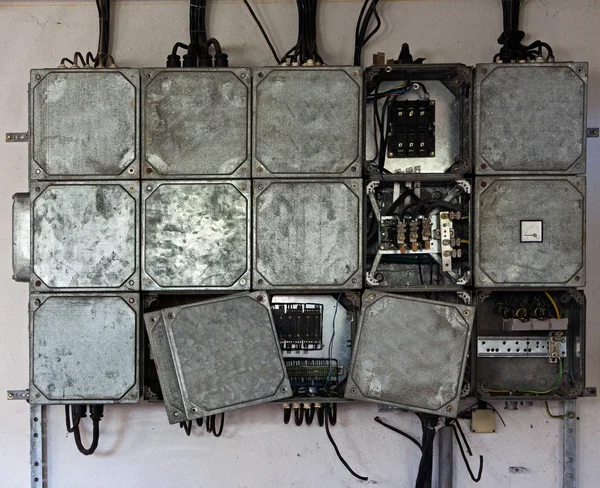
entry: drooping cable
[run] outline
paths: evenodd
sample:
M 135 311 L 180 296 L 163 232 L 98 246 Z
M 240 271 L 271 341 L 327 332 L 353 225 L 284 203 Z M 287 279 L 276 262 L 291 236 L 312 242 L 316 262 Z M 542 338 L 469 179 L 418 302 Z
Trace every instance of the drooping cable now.
M 328 438 L 332 445 L 339 459 L 349 472 L 355 477 L 360 480 L 364 481 L 368 481 L 368 477 L 362 476 L 358 474 L 353 470 L 342 456 L 337 445 L 334 440 L 331 434 L 329 426 L 329 416 L 330 415 L 326 414 L 324 420 L 326 433 Z M 322 408 L 326 409 L 329 407 L 324 407 Z
M 73 431 L 76 445 L 79 451 L 86 456 L 94 453 L 97 448 L 99 440 L 99 423 L 103 416 L 103 405 L 90 405 L 90 415 L 93 425 L 92 443 L 91 443 L 89 448 L 85 448 L 83 445 L 80 433 L 80 428 L 79 421 Z M 76 414 L 81 418 L 85 417 L 85 410 L 86 406 L 71 406 L 79 409 L 79 413 Z M 72 408 L 72 415 L 74 411 Z
M 416 445 L 420 451 L 424 450 L 422 444 L 416 439 L 410 435 L 403 431 L 385 422 L 378 416 L 374 418 L 374 421 L 387 428 L 403 436 L 408 439 Z
M 281 61 L 262 24 L 256 15 L 250 4 L 247 0 L 243 0 L 246 6 L 254 20 L 257 25 L 270 49 L 273 56 L 277 65 L 281 64 Z
M 362 6 L 357 22 L 355 32 L 355 47 L 353 64 L 360 67 L 361 63 L 362 49 L 381 27 L 382 23 L 377 11 L 377 5 L 380 0 L 365 0 Z M 369 34 L 366 33 L 373 17 L 375 16 L 376 24 Z

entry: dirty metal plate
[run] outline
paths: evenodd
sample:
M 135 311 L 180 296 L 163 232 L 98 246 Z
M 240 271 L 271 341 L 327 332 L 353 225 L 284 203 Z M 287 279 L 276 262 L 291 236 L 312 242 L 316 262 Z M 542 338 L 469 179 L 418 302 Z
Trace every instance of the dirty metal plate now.
M 362 285 L 362 241 L 363 209 L 362 181 L 358 179 L 332 180 L 259 180 L 254 182 L 253 190 L 254 220 L 253 288 L 258 289 L 293 289 L 297 290 L 318 289 L 359 289 Z
M 509 337 L 487 336 L 479 336 L 477 339 L 477 353 L 478 357 L 544 357 L 548 358 L 552 355 L 564 358 L 567 354 L 567 338 L 562 336 L 562 340 L 553 341 L 554 346 L 550 347 L 548 337 L 533 337 L 513 336 Z
M 31 294 L 30 302 L 30 403 L 40 404 L 65 403 L 137 403 L 139 399 L 139 385 L 138 376 L 139 350 L 140 294 L 100 294 L 70 295 Z
M 165 175 L 181 177 L 250 177 L 251 70 L 242 68 L 230 69 L 186 69 L 143 69 L 141 74 L 142 80 L 142 138 L 143 178 L 158 178 Z
M 526 64 L 477 64 L 475 79 L 475 169 L 478 174 L 505 173 L 567 173 L 578 174 L 585 173 L 586 159 L 587 99 L 588 63 L 530 63 Z
M 142 285 L 144 290 L 176 289 L 231 290 L 250 289 L 250 180 L 220 181 L 206 181 L 147 182 L 142 189 L 143 198 L 142 205 L 142 262 L 143 272 Z
M 475 237 L 479 245 L 475 247 L 475 278 L 477 285 L 505 287 L 516 286 L 569 286 L 580 287 L 585 285 L 585 205 L 586 183 L 584 177 L 557 177 L 532 178 L 524 177 L 477 177 L 475 187 Z
M 399 295 L 371 292 L 365 294 L 356 339 L 354 343 L 352 362 L 345 393 L 347 398 L 391 405 L 408 410 L 452 417 L 456 416 L 468 354 L 475 307 L 446 303 Z
M 32 189 L 32 230 L 33 272 L 31 278 L 31 288 L 36 291 L 69 290 L 77 291 L 105 289 L 139 290 L 139 236 L 139 182 L 95 182 L 37 182 Z
M 352 67 L 286 68 L 256 68 L 253 73 L 253 122 L 254 126 L 253 145 L 253 177 L 323 177 L 360 176 L 362 171 L 363 150 L 362 123 L 362 73 L 360 68 Z
M 29 193 L 15 193 L 13 197 L 12 232 L 12 257 L 13 279 L 18 282 L 29 282 L 31 275 L 31 202 Z
M 145 314 L 145 320 L 170 423 L 196 418 L 289 397 L 292 393 L 286 372 L 267 296 L 263 291 L 228 296 L 203 302 L 171 308 Z
M 96 179 L 139 178 L 138 124 L 139 98 L 139 69 L 53 69 L 53 70 L 31 70 L 30 101 L 30 179 L 72 179 L 91 178 Z

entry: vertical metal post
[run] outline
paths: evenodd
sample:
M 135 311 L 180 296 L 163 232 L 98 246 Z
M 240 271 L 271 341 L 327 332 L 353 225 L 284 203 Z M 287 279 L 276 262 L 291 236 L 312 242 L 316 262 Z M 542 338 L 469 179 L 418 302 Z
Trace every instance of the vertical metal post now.
M 564 405 L 563 434 L 563 488 L 576 488 L 576 423 L 576 400 L 565 400 Z
M 438 430 L 438 445 L 439 449 L 438 458 L 438 488 L 452 488 L 453 480 L 453 427 L 447 426 Z
M 46 485 L 44 475 L 44 452 L 43 437 L 44 433 L 43 424 L 43 419 L 44 407 L 40 405 L 30 405 L 30 461 L 31 483 L 31 488 L 42 488 Z

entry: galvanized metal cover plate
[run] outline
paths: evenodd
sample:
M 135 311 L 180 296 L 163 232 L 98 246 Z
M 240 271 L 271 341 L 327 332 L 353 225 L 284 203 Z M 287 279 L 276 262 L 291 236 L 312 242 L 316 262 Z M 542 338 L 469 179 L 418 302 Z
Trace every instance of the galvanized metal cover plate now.
M 253 245 L 253 288 L 258 289 L 292 289 L 296 290 L 317 289 L 358 289 L 362 287 L 362 245 L 363 208 L 362 179 L 346 179 L 342 180 L 260 180 L 254 182 L 253 193 L 254 226 Z
M 477 174 L 506 173 L 585 173 L 586 159 L 587 99 L 588 63 L 530 63 L 526 64 L 481 64 L 476 66 L 475 83 L 475 169 Z
M 356 338 L 354 344 L 351 368 L 344 396 L 353 399 L 392 405 L 408 410 L 452 417 L 456 417 L 468 352 L 475 311 L 474 307 L 383 293 L 371 292 L 363 294 L 363 304 Z
M 30 179 L 139 178 L 138 122 L 139 100 L 139 69 L 40 69 L 31 71 L 30 98 Z
M 143 187 L 142 216 L 142 286 L 144 290 L 176 289 L 231 290 L 250 289 L 250 180 L 212 181 L 146 182 Z
M 142 154 L 144 178 L 159 178 L 169 174 L 179 177 L 235 177 L 248 178 L 250 174 L 251 73 L 249 69 L 209 69 L 156 69 L 142 69 Z
M 515 286 L 535 287 L 542 286 L 581 287 L 585 285 L 585 203 L 586 185 L 584 177 L 477 177 L 475 184 L 475 237 L 478 244 L 475 248 L 475 281 L 478 286 L 508 287 Z
M 13 195 L 12 235 L 13 250 L 12 252 L 13 280 L 20 282 L 29 282 L 31 275 L 31 202 L 29 193 L 17 193 Z
M 31 289 L 37 291 L 97 291 L 102 289 L 139 290 L 139 230 L 139 183 L 134 181 L 124 182 L 37 182 L 32 192 L 32 228 L 33 272 L 31 278 Z
M 170 308 L 157 312 L 147 313 L 144 317 L 169 417 L 171 423 L 200 417 L 289 397 L 292 393 L 282 357 L 267 294 L 262 291 L 228 296 L 199 303 Z M 169 349 L 160 343 L 167 339 Z M 175 392 L 175 398 L 167 397 Z
M 140 294 L 90 294 L 70 295 L 30 294 L 30 404 L 88 403 L 137 403 L 139 399 L 139 348 Z
M 362 73 L 359 67 L 333 67 L 301 68 L 266 67 L 253 70 L 253 177 L 321 177 L 360 176 L 362 171 L 363 152 L 362 105 Z

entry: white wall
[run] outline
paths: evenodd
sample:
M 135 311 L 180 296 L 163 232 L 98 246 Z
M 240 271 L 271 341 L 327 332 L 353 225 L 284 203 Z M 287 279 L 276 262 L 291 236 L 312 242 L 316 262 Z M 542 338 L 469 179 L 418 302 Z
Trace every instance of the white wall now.
M 63 407 L 49 408 L 48 437 L 49 488 L 126 486 L 175 487 L 342 487 L 359 485 L 338 461 L 322 428 L 283 426 L 281 407 L 271 405 L 230 413 L 221 439 L 197 431 L 188 439 L 177 426 L 168 426 L 162 405 L 108 406 L 101 427 L 100 447 L 94 456 L 82 457 L 64 428 Z M 0 0 L 0 133 L 27 130 L 27 86 L 30 68 L 55 67 L 63 56 L 96 48 L 97 22 L 94 1 L 55 2 Z M 489 61 L 499 48 L 495 43 L 501 28 L 500 0 L 409 0 L 384 2 L 380 9 L 385 27 L 365 50 L 365 61 L 377 50 L 396 56 L 403 41 L 410 42 L 415 55 L 426 57 L 428 62 L 462 62 L 470 65 Z M 562 482 L 560 421 L 548 419 L 541 405 L 512 412 L 501 410 L 508 425 L 496 434 L 470 436 L 474 451 L 485 456 L 483 487 L 559 487 Z M 11 194 L 27 190 L 27 144 L 0 144 L 0 160 L 3 170 L 0 180 L 0 291 L 0 392 L 28 385 L 27 285 L 11 281 Z M 600 2 L 596 0 L 524 0 L 524 27 L 532 39 L 542 38 L 553 45 L 558 60 L 590 61 L 589 126 L 600 126 Z M 414 487 L 419 454 L 411 443 L 371 421 L 377 408 L 369 404 L 340 407 L 340 421 L 332 433 L 351 465 L 381 487 Z M 121 66 L 162 66 L 174 41 L 187 40 L 187 2 L 117 2 L 114 9 L 113 53 Z M 591 139 L 588 148 L 588 385 L 599 385 L 599 276 L 600 254 L 599 149 L 600 139 Z M 237 1 L 211 1 L 209 32 L 220 39 L 235 66 L 271 64 L 270 53 L 243 4 Z M 29 482 L 28 404 L 0 400 L 0 487 L 26 487 Z M 320 43 L 322 56 L 330 65 L 351 63 L 355 22 L 361 3 L 357 1 L 324 1 L 320 9 Z M 599 427 L 600 401 L 589 399 L 579 401 L 578 444 L 579 487 L 598 487 L 600 454 Z M 295 4 L 276 0 L 255 5 L 280 54 L 295 42 Z M 417 435 L 420 429 L 413 414 L 384 414 L 385 419 Z M 455 455 L 455 487 L 472 486 L 457 451 Z M 509 466 L 526 466 L 528 474 L 509 475 Z

